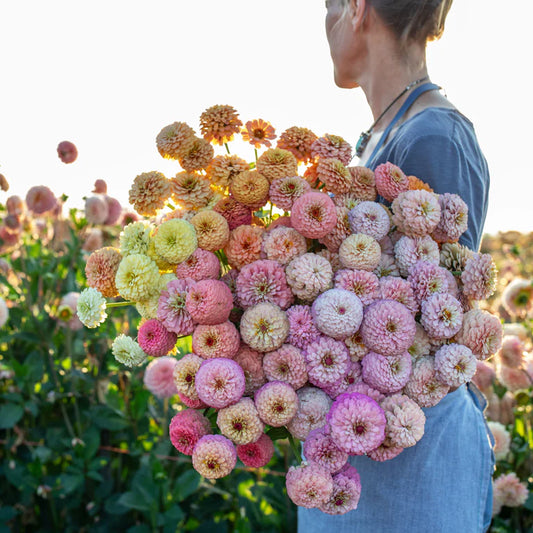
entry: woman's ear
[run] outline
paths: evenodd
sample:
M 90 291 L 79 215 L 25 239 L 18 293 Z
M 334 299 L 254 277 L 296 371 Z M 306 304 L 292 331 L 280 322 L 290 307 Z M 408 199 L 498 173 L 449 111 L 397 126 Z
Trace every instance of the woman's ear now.
M 354 30 L 359 29 L 364 21 L 367 7 L 367 3 L 366 0 L 350 0 L 349 6 L 351 23 Z

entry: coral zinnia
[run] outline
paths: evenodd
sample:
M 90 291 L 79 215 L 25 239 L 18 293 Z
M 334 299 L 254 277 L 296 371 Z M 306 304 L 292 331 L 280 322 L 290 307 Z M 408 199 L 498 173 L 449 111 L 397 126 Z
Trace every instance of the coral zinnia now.
M 195 137 L 194 130 L 184 122 L 176 122 L 164 127 L 159 133 L 156 138 L 156 142 L 157 148 L 161 156 L 165 158 L 177 159 L 186 153 L 194 138 Z
M 270 148 L 263 153 L 257 160 L 257 170 L 271 182 L 276 179 L 290 176 L 294 176 L 298 174 L 297 169 L 297 160 L 291 152 L 278 148 Z
M 241 131 L 243 141 L 248 142 L 253 145 L 257 149 L 263 145 L 268 147 L 272 146 L 270 141 L 276 138 L 275 130 L 271 124 L 261 119 L 246 122 L 245 126 Z
M 212 141 L 219 145 L 222 145 L 232 140 L 234 135 L 239 132 L 243 122 L 238 117 L 238 113 L 231 105 L 214 105 L 203 112 L 200 117 L 200 129 L 203 136 L 208 142 Z
M 309 192 L 304 194 L 294 201 L 291 214 L 291 222 L 293 227 L 305 237 L 310 238 L 318 238 L 323 237 L 333 229 L 337 222 L 337 217 L 335 205 L 331 199 L 327 194 L 320 192 Z
M 374 171 L 374 175 L 377 192 L 387 201 L 391 202 L 402 192 L 409 190 L 409 181 L 407 177 L 399 167 L 389 162 L 378 165 Z
M 277 143 L 277 147 L 283 149 L 290 151 L 294 155 L 299 162 L 308 163 L 312 156 L 312 146 L 317 137 L 312 131 L 307 128 L 294 126 L 284 131 L 281 135 Z
M 239 458 L 245 466 L 256 468 L 260 468 L 266 466 L 273 456 L 275 449 L 272 440 L 264 432 L 258 440 L 252 443 L 237 446 L 237 454 Z
M 334 158 L 340 160 L 345 165 L 349 164 L 352 158 L 352 148 L 349 143 L 345 141 L 342 137 L 329 134 L 327 134 L 322 137 L 318 138 L 313 144 L 311 148 L 313 157 L 324 159 L 325 158 Z
M 210 433 L 211 427 L 209 420 L 199 412 L 192 409 L 186 409 L 177 413 L 171 420 L 169 428 L 169 436 L 172 443 L 177 450 L 186 455 L 192 455 L 194 447 L 200 438 Z
M 192 343 L 194 353 L 206 359 L 221 357 L 228 358 L 233 358 L 236 354 L 240 345 L 240 340 L 239 333 L 233 323 L 228 321 L 213 325 L 198 325 L 193 332 Z
M 163 208 L 171 193 L 170 182 L 162 173 L 155 171 L 139 174 L 134 180 L 129 192 L 129 202 L 139 214 L 146 216 L 153 216 L 157 214 L 157 211 Z
M 88 259 L 85 268 L 85 272 L 88 285 L 98 290 L 106 297 L 116 297 L 118 293 L 115 282 L 115 278 L 118 267 L 121 261 L 122 257 L 118 249 L 111 247 L 104 247 L 92 253 Z

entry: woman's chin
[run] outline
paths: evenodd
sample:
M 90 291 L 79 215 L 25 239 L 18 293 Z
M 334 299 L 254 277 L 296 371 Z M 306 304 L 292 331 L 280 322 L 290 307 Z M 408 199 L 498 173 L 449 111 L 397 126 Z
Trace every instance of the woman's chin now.
M 334 80 L 336 85 L 340 88 L 347 89 L 351 89 L 356 88 L 360 86 L 355 80 L 347 78 L 348 77 L 343 76 L 336 72 L 334 72 Z

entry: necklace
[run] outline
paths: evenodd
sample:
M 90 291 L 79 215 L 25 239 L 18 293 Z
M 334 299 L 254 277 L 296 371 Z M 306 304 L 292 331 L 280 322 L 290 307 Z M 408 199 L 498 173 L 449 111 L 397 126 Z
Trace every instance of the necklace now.
M 373 129 L 392 106 L 407 92 L 412 88 L 430 78 L 427 76 L 416 80 L 405 87 L 399 95 L 394 98 L 394 99 L 386 108 L 374 122 L 366 132 L 362 132 L 357 142 L 355 150 L 356 156 L 360 158 L 364 151 L 372 135 Z

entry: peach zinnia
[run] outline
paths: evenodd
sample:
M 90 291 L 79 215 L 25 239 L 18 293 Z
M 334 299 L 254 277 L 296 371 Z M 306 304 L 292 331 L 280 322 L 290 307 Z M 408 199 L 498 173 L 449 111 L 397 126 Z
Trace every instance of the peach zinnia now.
M 200 117 L 200 128 L 204 139 L 210 142 L 212 141 L 219 145 L 222 145 L 232 140 L 234 135 L 239 132 L 243 122 L 238 117 L 238 113 L 232 106 L 226 105 L 214 105 L 203 112 Z
M 183 155 L 179 159 L 180 166 L 185 170 L 190 172 L 205 169 L 209 164 L 213 158 L 214 154 L 214 149 L 208 141 L 202 138 L 195 137 L 190 145 Z
M 248 170 L 240 173 L 231 180 L 230 187 L 231 195 L 240 203 L 253 208 L 257 208 L 261 207 L 267 202 L 268 198 L 270 184 L 268 180 L 258 172 Z
M 118 296 L 118 291 L 115 283 L 115 279 L 122 256 L 118 249 L 111 247 L 106 247 L 96 251 L 91 254 L 86 263 L 85 272 L 87 280 L 89 286 L 94 288 L 101 292 L 104 297 L 113 297 Z
M 297 160 L 291 152 L 278 148 L 271 148 L 266 151 L 258 158 L 257 165 L 257 170 L 270 181 L 280 178 L 297 175 Z
M 312 131 L 307 128 L 294 126 L 289 128 L 282 133 L 277 143 L 277 148 L 285 149 L 293 154 L 297 160 L 304 163 L 308 163 L 313 158 L 312 153 L 312 146 L 317 137 Z
M 157 148 L 161 156 L 165 158 L 176 159 L 183 156 L 191 145 L 195 137 L 193 129 L 184 122 L 176 122 L 164 127 L 159 133 L 156 138 L 156 142 Z
M 195 228 L 199 247 L 205 250 L 213 252 L 225 246 L 229 239 L 229 227 L 228 223 L 224 217 L 218 213 L 212 210 L 206 210 L 200 212 L 192 217 L 190 221 Z
M 241 130 L 243 141 L 248 142 L 253 145 L 256 149 L 261 147 L 263 145 L 268 147 L 272 146 L 270 140 L 276 139 L 275 130 L 271 124 L 261 119 L 246 122 L 245 128 Z
M 249 165 L 245 160 L 235 155 L 221 155 L 215 157 L 210 163 L 206 170 L 207 177 L 213 185 L 224 188 L 228 186 L 231 179 L 236 175 L 246 170 L 249 170 Z
M 169 181 L 162 173 L 155 171 L 139 174 L 134 180 L 133 184 L 129 192 L 129 202 L 139 214 L 146 216 L 152 216 L 157 214 L 157 211 L 163 208 L 171 192 Z

